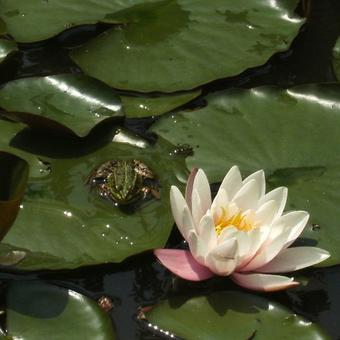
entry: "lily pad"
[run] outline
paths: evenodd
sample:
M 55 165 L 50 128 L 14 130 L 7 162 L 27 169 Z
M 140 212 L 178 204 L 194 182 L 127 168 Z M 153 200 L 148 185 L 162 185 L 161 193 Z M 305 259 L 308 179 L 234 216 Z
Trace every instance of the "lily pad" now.
M 6 251 L 13 249 L 25 251 L 27 256 L 19 263 L 18 268 L 30 270 L 72 268 L 110 262 L 119 262 L 132 255 L 154 248 L 163 247 L 173 226 L 173 221 L 169 204 L 169 189 L 172 184 L 180 184 L 177 178 L 186 178 L 184 157 L 175 158 L 169 154 L 174 147 L 165 141 L 159 140 L 156 145 L 151 146 L 143 140 L 136 137 L 132 138 L 122 131 L 109 139 L 113 140 L 95 150 L 86 151 L 86 144 L 74 145 L 70 144 L 64 148 L 64 156 L 59 154 L 57 158 L 51 154 L 48 159 L 51 169 L 50 174 L 40 178 L 30 178 L 19 215 L 0 247 L 6 247 Z M 142 202 L 136 209 L 123 210 L 98 195 L 87 183 L 89 177 L 96 168 L 107 161 L 116 159 L 138 159 L 147 165 L 155 174 L 160 184 L 160 199 L 153 198 Z M 55 148 L 60 142 L 57 137 L 54 141 L 47 138 L 39 140 L 42 150 L 35 150 L 35 154 Z M 23 137 L 23 145 L 27 146 L 30 142 Z M 75 152 L 70 153 L 73 147 Z
M 210 295 L 186 299 L 182 297 L 176 297 L 162 302 L 145 315 L 147 320 L 160 329 L 167 331 L 188 340 L 193 339 L 209 340 L 240 339 L 271 339 L 275 333 L 275 338 L 281 340 L 290 338 L 311 340 L 331 339 L 328 335 L 317 325 L 293 313 L 286 308 L 265 298 L 240 292 L 225 291 L 214 293 Z
M 63 339 L 75 339 L 112 340 L 116 338 L 109 316 L 92 300 L 74 291 L 38 281 L 27 282 L 23 281 L 10 283 L 7 293 L 7 331 L 8 335 L 16 339 L 30 340 Z
M 29 170 L 28 163 L 24 160 L 16 156 L 9 153 L 0 151 L 0 242 L 6 234 L 13 223 L 18 213 L 20 204 L 25 191 L 28 178 Z M 1 262 L 1 256 L 0 258 L 0 264 Z
M 8 56 L 17 51 L 18 51 L 17 45 L 14 41 L 1 38 L 0 39 L 0 63 L 2 63 Z
M 333 53 L 333 62 L 334 70 L 338 80 L 340 81 L 340 39 L 339 37 L 334 48 Z
M 85 24 L 94 24 L 100 21 L 105 21 L 104 18 L 107 14 L 123 9 L 138 3 L 145 2 L 141 0 L 95 0 L 60 0 L 56 1 L 48 0 L 0 0 L 0 16 L 7 25 L 7 32 L 11 35 L 19 42 L 32 42 L 46 39 L 74 26 Z
M 168 95 L 166 96 L 155 96 L 151 97 L 139 96 L 121 96 L 122 104 L 125 114 L 126 118 L 141 118 L 160 115 L 174 109 L 187 103 L 201 94 L 201 91 L 194 91 L 185 93 Z
M 19 123 L 10 122 L 0 118 L 0 150 L 4 152 L 5 151 L 24 159 L 29 165 L 30 177 L 41 177 L 45 176 L 46 172 L 46 167 L 43 161 L 34 155 L 21 150 L 17 149 L 9 144 L 9 141 L 20 131 L 24 129 L 24 125 Z
M 298 1 L 287 1 L 281 2 L 266 0 L 255 0 L 251 2 L 244 0 L 213 0 L 209 1 L 201 0 L 162 0 L 156 2 L 139 4 L 107 16 L 107 20 L 126 23 L 125 27 L 114 27 L 71 53 L 72 57 L 85 73 L 103 81 L 113 87 L 121 89 L 148 92 L 158 91 L 169 92 L 192 89 L 216 79 L 234 76 L 249 68 L 261 65 L 267 61 L 274 53 L 286 50 L 304 21 L 293 13 Z
M 0 89 L 0 107 L 7 111 L 10 118 L 19 120 L 29 125 L 41 127 L 50 130 L 63 130 L 81 137 L 86 136 L 91 130 L 96 125 L 107 119 L 118 118 L 123 116 L 120 101 L 118 95 L 110 88 L 104 84 L 92 78 L 79 74 L 65 74 L 63 75 L 19 79 L 10 82 Z
M 6 32 L 6 25 L 4 21 L 0 18 L 0 36 L 5 34 Z
M 191 112 L 182 112 L 159 120 L 152 130 L 172 143 L 188 143 L 194 148 L 194 155 L 187 158 L 188 168 L 201 167 L 207 173 L 211 182 L 220 182 L 227 171 L 234 164 L 239 165 L 245 175 L 259 169 L 265 169 L 269 187 L 284 185 L 289 188 L 289 197 L 287 209 L 300 209 L 309 211 L 311 215 L 309 227 L 304 232 L 302 242 L 307 245 L 316 245 L 331 252 L 331 257 L 319 265 L 323 266 L 340 264 L 340 235 L 338 231 L 340 227 L 340 218 L 338 205 L 340 195 L 340 84 L 304 85 L 285 90 L 274 87 L 261 87 L 250 90 L 234 89 L 206 97 L 207 107 Z

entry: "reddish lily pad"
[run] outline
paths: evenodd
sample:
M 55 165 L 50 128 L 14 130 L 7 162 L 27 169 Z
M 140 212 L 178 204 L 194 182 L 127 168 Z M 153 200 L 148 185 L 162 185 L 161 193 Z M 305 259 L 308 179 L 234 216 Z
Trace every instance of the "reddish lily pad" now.
M 20 206 L 26 187 L 29 171 L 28 163 L 24 160 L 16 156 L 6 152 L 0 151 L 0 240 L 2 240 L 9 230 L 15 219 L 19 211 Z

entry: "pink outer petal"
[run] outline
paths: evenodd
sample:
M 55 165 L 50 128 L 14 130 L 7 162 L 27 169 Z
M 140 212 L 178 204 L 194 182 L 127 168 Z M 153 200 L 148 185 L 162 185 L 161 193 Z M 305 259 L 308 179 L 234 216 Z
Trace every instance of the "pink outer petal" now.
M 250 274 L 244 274 L 234 273 L 230 276 L 234 282 L 241 286 L 252 290 L 270 292 L 277 291 L 285 289 L 299 285 L 299 282 L 293 281 L 293 278 L 289 278 L 284 276 L 265 274 L 260 274 L 256 273 Z
M 155 255 L 162 264 L 169 270 L 178 276 L 184 279 L 192 281 L 200 281 L 205 280 L 210 278 L 215 275 L 206 267 L 198 263 L 193 257 L 190 252 L 185 250 L 167 249 L 157 249 L 153 251 Z

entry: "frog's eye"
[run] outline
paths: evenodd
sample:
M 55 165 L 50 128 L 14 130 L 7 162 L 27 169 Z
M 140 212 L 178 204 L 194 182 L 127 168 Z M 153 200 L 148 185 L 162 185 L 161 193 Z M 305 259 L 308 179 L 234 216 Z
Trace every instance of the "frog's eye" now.
M 98 176 L 100 177 L 94 177 L 91 181 L 92 184 L 103 184 L 107 182 L 106 178 L 102 176 Z

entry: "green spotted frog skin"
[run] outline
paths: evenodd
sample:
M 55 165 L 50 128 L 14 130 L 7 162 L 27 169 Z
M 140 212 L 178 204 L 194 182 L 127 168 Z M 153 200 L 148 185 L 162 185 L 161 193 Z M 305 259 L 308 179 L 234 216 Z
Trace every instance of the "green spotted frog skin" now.
M 146 179 L 153 180 L 154 176 L 150 169 L 143 163 L 137 160 L 112 160 L 104 163 L 95 170 L 88 179 L 88 183 L 91 188 L 96 188 L 100 196 L 120 205 L 125 205 L 134 203 L 139 200 L 144 199 L 150 194 L 159 199 L 159 194 L 158 189 L 153 185 L 146 185 Z

